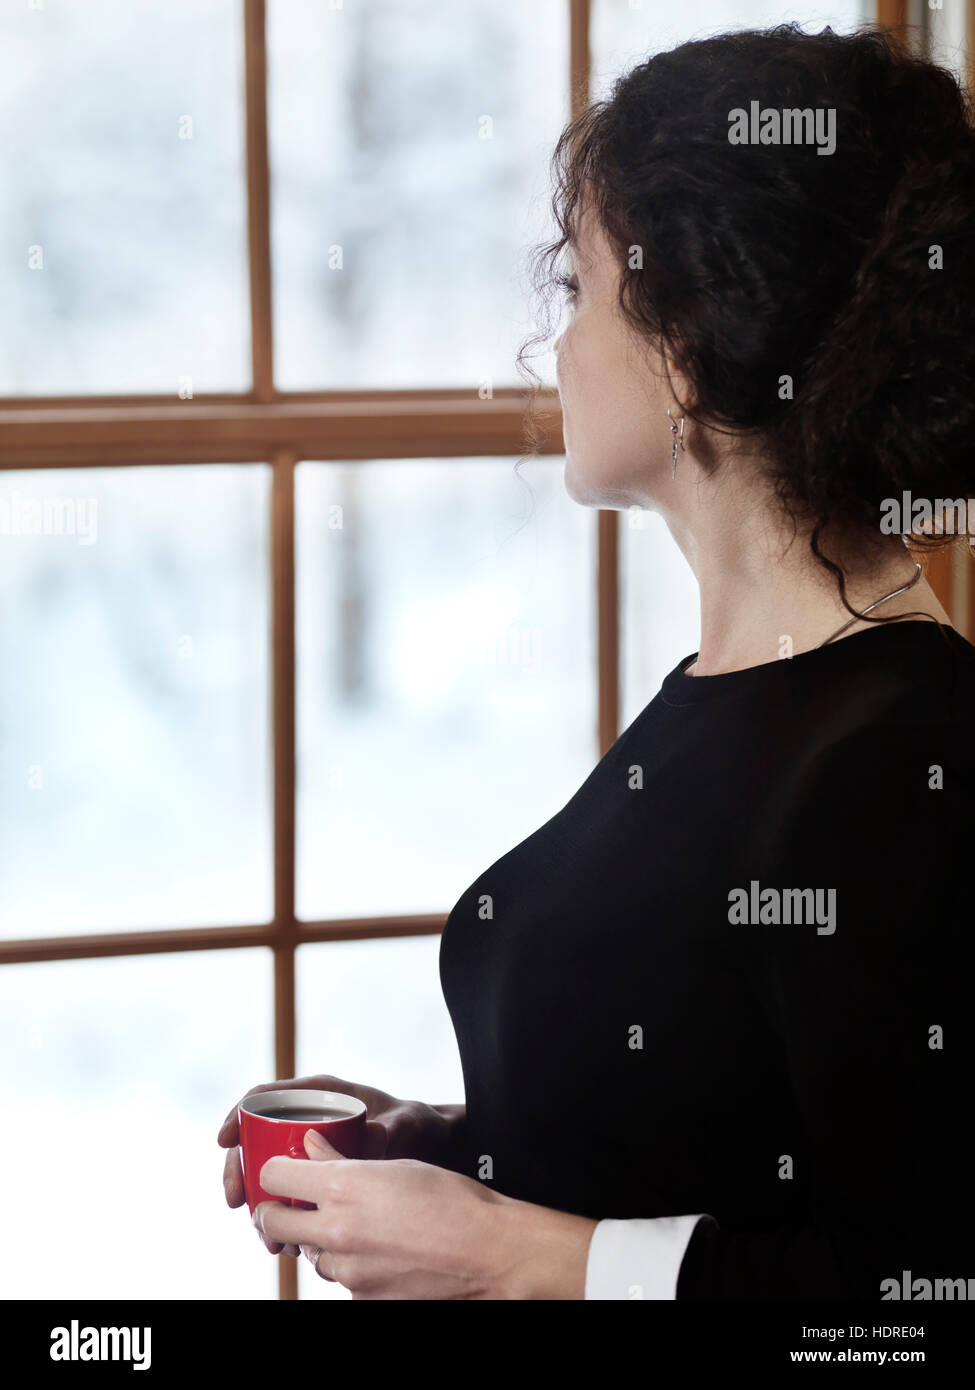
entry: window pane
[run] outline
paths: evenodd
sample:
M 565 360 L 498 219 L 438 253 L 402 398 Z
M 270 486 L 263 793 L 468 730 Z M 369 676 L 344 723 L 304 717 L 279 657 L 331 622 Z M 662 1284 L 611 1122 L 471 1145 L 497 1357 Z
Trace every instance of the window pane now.
M 271 911 L 268 730 L 267 535 L 268 470 L 262 465 L 196 466 L 7 472 L 0 476 L 0 927 L 4 936 L 29 936 L 97 930 L 266 921 Z
M 519 384 L 514 355 L 529 328 L 522 275 L 526 247 L 547 222 L 547 157 L 568 112 L 567 0 L 500 5 L 489 0 L 380 0 L 334 7 L 319 0 L 269 0 L 269 114 L 272 170 L 276 372 L 284 389 L 478 385 L 485 377 L 497 384 Z
M 662 5 L 655 0 L 592 0 L 592 97 L 606 96 L 614 78 L 654 53 L 666 51 L 680 43 L 731 29 L 760 28 L 796 21 L 808 32 L 817 32 L 828 24 L 838 33 L 851 31 L 862 22 L 875 20 L 874 0 L 770 0 L 683 0 L 679 6 Z
M 346 1081 L 369 1085 L 398 1097 L 438 1104 L 464 1101 L 463 1077 L 453 1029 L 443 998 L 439 976 L 439 935 L 417 937 L 328 943 L 300 946 L 297 958 L 298 1075 L 328 1073 Z M 299 1259 L 300 1297 L 351 1298 L 349 1292 L 316 1276 L 307 1260 Z
M 273 994 L 270 951 L 255 949 L 2 966 L 0 970 L 0 1101 L 5 1119 L 4 1142 L 0 1149 L 0 1182 L 7 1197 L 0 1268 L 0 1297 L 11 1299 L 165 1299 L 276 1298 L 276 1262 L 254 1235 L 246 1208 L 228 1209 L 221 1186 L 225 1151 L 216 1144 L 216 1134 L 229 1109 L 253 1085 L 273 1079 L 271 1005 Z
M 620 513 L 621 651 L 621 729 L 625 729 L 657 693 L 664 677 L 681 659 L 698 650 L 700 637 L 699 592 L 696 578 L 670 534 L 664 520 L 656 513 L 634 507 Z
M 928 44 L 930 60 L 952 70 L 962 84 L 967 84 L 969 80 L 967 55 L 970 44 L 967 35 L 971 9 L 970 5 L 949 5 L 938 8 L 930 4 L 923 18 L 928 28 Z
M 326 464 L 304 463 L 297 469 L 298 667 L 298 913 L 304 918 L 446 910 L 483 868 L 537 828 L 569 799 L 596 762 L 595 571 L 595 513 L 572 502 L 562 486 L 562 459 L 528 460 L 519 469 L 508 458 Z
M 17 326 L 0 340 L 0 393 L 18 395 L 156 392 L 182 394 L 249 389 L 250 383 L 244 148 L 241 5 L 223 0 L 179 0 L 133 5 L 130 0 L 85 0 L 84 4 L 30 6 L 25 0 L 0 11 L 0 123 L 4 131 L 4 196 L 0 203 L 0 296 L 7 323 Z

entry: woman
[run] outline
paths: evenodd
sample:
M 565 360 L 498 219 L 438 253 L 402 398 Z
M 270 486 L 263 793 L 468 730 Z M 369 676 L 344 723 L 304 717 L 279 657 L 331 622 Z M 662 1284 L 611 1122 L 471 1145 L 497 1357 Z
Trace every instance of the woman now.
M 971 1147 L 961 1111 L 974 1053 L 966 990 L 972 964 L 963 843 L 975 778 L 968 726 L 975 703 L 975 648 L 957 633 L 901 540 L 912 528 L 914 499 L 968 499 L 975 489 L 972 429 L 975 394 L 975 136 L 967 99 L 949 73 L 901 53 L 881 32 L 807 35 L 786 26 L 684 44 L 637 67 L 565 130 L 555 151 L 559 237 L 541 259 L 569 258 L 572 319 L 556 343 L 569 494 L 582 505 L 659 510 L 700 583 L 701 649 L 680 663 L 559 814 L 487 869 L 452 908 L 441 943 L 440 971 L 462 1058 L 467 1106 L 408 1103 L 328 1075 L 280 1082 L 348 1091 L 368 1102 L 370 1150 L 357 1162 L 308 1140 L 310 1163 L 273 1157 L 260 1177 L 268 1190 L 317 1202 L 316 1212 L 264 1203 L 262 1237 L 271 1251 L 304 1252 L 358 1298 L 910 1298 L 914 1280 L 967 1277 L 972 1254 Z M 242 1204 L 234 1111 L 221 1129 L 228 1203 Z

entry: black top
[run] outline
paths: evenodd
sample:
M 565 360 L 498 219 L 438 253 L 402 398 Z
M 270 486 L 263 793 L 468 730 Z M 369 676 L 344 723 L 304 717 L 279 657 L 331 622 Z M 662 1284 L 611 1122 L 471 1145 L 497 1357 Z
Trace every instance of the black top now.
M 512 1197 L 599 1219 L 709 1213 L 695 1228 L 680 1268 L 677 1298 L 881 1297 L 880 1280 L 974 1276 L 970 1105 L 973 1070 L 971 812 L 975 790 L 975 648 L 953 629 L 924 619 L 867 628 L 814 651 L 735 672 L 694 678 L 679 664 L 559 812 L 479 876 L 451 910 L 442 938 L 439 974 L 459 1045 L 466 1091 L 469 1173 Z

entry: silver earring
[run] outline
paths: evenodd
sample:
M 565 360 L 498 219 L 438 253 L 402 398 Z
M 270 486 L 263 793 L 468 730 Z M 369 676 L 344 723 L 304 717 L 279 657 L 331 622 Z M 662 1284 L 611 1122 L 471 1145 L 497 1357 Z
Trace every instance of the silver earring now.
M 672 417 L 670 408 L 668 406 L 667 414 L 670 419 L 670 428 L 673 434 L 672 453 L 672 477 L 676 477 L 676 468 L 678 452 L 678 442 L 681 449 L 686 451 L 686 447 L 684 444 L 684 417 L 680 418 L 679 434 L 677 425 Z

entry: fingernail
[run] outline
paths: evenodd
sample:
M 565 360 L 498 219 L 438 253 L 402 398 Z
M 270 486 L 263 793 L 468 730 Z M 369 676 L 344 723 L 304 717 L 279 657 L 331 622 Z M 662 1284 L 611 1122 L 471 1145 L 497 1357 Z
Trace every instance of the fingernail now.
M 320 1134 L 314 1130 L 308 1130 L 305 1137 L 312 1147 L 322 1150 L 327 1147 Z
M 261 1208 L 259 1204 L 254 1210 L 251 1220 L 254 1226 L 263 1234 L 263 1228 Z

